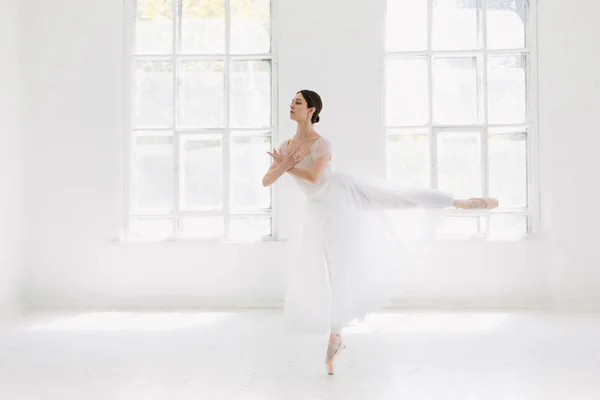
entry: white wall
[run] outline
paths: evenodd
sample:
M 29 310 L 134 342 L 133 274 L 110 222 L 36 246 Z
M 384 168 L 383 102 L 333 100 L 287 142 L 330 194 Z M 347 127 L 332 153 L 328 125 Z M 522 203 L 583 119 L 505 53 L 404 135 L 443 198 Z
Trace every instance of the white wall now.
M 20 212 L 22 171 L 20 154 L 21 150 L 22 134 L 19 118 L 20 114 L 20 25 L 19 0 L 0 0 L 0 53 L 2 57 L 0 64 L 0 137 L 1 141 L 0 150 L 0 319 L 14 314 L 19 309 L 19 268 L 21 264 L 21 227 L 23 223 Z
M 600 193 L 597 173 L 600 169 L 598 150 L 600 146 L 600 96 L 598 90 L 600 86 L 600 43 L 596 40 L 600 35 L 600 26 L 597 22 L 600 9 L 599 2 L 580 0 L 571 2 L 549 1 L 540 1 L 539 69 L 540 81 L 540 127 L 543 137 L 541 149 L 543 178 L 543 211 L 546 217 L 548 231 L 553 233 L 548 249 L 556 260 L 552 271 L 553 293 L 560 304 L 571 307 L 600 307 L 600 254 L 598 250 L 600 219 L 600 210 L 592 201 Z
M 122 82 L 123 76 L 122 1 L 62 0 L 58 3 L 33 0 L 29 6 L 37 11 L 27 20 L 27 148 L 31 162 L 28 166 L 28 208 L 33 229 L 28 253 L 27 300 L 31 306 L 99 307 L 110 306 L 224 306 L 279 305 L 282 299 L 284 271 L 298 227 L 298 192 L 287 179 L 278 188 L 281 199 L 281 231 L 288 241 L 250 245 L 173 243 L 169 244 L 121 244 L 117 242 L 122 216 Z M 407 271 L 398 288 L 398 304 L 410 306 L 600 307 L 598 257 L 593 248 L 600 210 L 590 206 L 595 188 L 590 175 L 599 169 L 600 160 L 593 155 L 600 140 L 593 133 L 600 103 L 596 94 L 599 54 L 592 39 L 600 33 L 594 17 L 600 10 L 600 4 L 583 0 L 571 1 L 568 6 L 557 0 L 545 0 L 540 6 L 540 154 L 543 236 L 519 243 L 443 243 Z M 382 125 L 383 20 L 384 0 L 364 1 L 332 0 L 327 2 L 308 0 L 300 3 L 280 1 L 278 12 L 281 140 L 292 135 L 294 127 L 287 119 L 287 104 L 297 90 L 307 88 L 318 91 L 325 101 L 320 132 L 335 142 L 335 167 L 370 174 L 384 173 L 384 141 Z

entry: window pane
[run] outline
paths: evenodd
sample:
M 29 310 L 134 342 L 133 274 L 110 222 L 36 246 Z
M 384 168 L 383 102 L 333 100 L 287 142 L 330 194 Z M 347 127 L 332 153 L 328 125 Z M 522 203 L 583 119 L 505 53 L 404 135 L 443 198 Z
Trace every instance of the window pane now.
M 152 239 L 165 239 L 171 237 L 173 234 L 173 222 L 171 218 L 133 218 L 131 226 L 131 231 L 134 236 Z
M 183 53 L 204 54 L 221 54 L 225 53 L 225 5 L 224 0 L 182 0 L 182 7 L 181 30 L 181 50 Z
M 489 238 L 497 240 L 515 240 L 521 238 L 527 234 L 527 216 L 511 215 L 500 214 L 490 216 Z
M 172 127 L 173 123 L 173 64 L 169 61 L 138 61 L 136 64 L 136 107 L 135 126 L 139 128 L 146 127 Z
M 439 236 L 443 238 L 459 237 L 460 238 L 477 236 L 479 233 L 478 217 L 445 217 L 438 233 Z
M 230 99 L 231 107 L 231 127 L 257 128 L 271 127 L 271 65 L 270 61 L 237 61 L 231 63 L 231 95 Z
M 488 48 L 495 49 L 502 49 L 507 48 L 512 49 L 525 47 L 526 41 L 527 15 L 526 0 L 496 0 L 488 2 L 487 24 L 488 30 Z
M 136 43 L 136 54 L 163 54 L 172 53 L 173 39 L 173 5 L 172 0 L 137 0 L 136 13 L 136 25 L 135 29 Z
M 489 119 L 490 123 L 499 124 L 518 123 L 525 122 L 526 118 L 526 56 L 519 56 L 497 57 L 489 57 L 488 69 L 489 105 Z
M 491 195 L 499 199 L 501 207 L 527 207 L 527 137 L 525 133 L 516 133 L 492 134 L 493 130 L 489 136 L 488 144 L 489 146 L 489 189 Z
M 478 103 L 477 64 L 477 58 L 473 57 L 459 57 L 455 58 L 438 58 L 434 60 L 433 105 L 434 124 L 469 124 L 478 122 Z
M 399 51 L 406 51 L 423 50 L 427 48 L 427 0 L 387 0 L 386 21 L 386 51 L 390 52 Z
M 444 132 L 438 134 L 438 187 L 443 190 L 451 192 L 456 198 L 467 197 L 481 196 L 481 165 L 480 134 L 477 132 Z
M 386 78 L 386 120 L 387 126 L 422 125 L 429 123 L 428 97 L 427 61 L 423 58 L 416 59 L 391 59 L 387 61 Z
M 247 54 L 266 53 L 270 53 L 270 34 L 271 0 L 231 0 L 231 13 L 232 17 L 231 24 L 231 52 Z
M 135 140 L 135 157 L 133 175 L 133 207 L 136 212 L 167 212 L 173 210 L 173 156 L 172 137 L 168 136 L 138 136 Z
M 182 167 L 182 209 L 220 209 L 223 204 L 223 147 L 221 135 L 203 135 L 191 138 L 182 136 L 181 147 Z
M 271 217 L 244 217 L 234 218 L 236 217 L 230 219 L 230 236 L 234 239 L 245 240 L 258 239 L 262 237 L 271 236 Z
M 225 233 L 225 221 L 223 217 L 186 217 L 181 219 L 181 233 L 182 237 L 187 238 L 207 239 L 223 237 Z
M 414 187 L 426 188 L 430 188 L 430 167 L 429 169 L 430 157 L 429 147 L 430 145 L 428 133 L 420 134 L 412 134 L 388 136 L 388 166 L 389 176 L 391 180 Z
M 224 63 L 216 61 L 183 61 L 181 64 L 181 74 L 179 112 L 179 126 L 201 128 L 224 127 Z
M 235 137 L 232 139 L 231 158 L 231 184 L 232 208 L 238 210 L 261 209 L 267 209 L 271 207 L 271 190 L 262 186 L 262 178 L 264 174 L 268 169 L 270 165 L 270 157 L 265 153 L 271 149 L 271 141 L 270 137 Z
M 434 50 L 441 50 L 474 49 L 480 47 L 478 44 L 478 10 L 481 3 L 477 0 L 433 0 L 433 29 L 432 46 Z

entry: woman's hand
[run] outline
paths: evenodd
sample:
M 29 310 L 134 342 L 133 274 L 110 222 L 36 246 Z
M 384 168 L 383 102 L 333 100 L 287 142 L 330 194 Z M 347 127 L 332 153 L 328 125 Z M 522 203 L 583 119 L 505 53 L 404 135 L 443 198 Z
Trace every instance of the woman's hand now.
M 306 156 L 305 152 L 301 149 L 297 148 L 284 157 L 281 163 L 284 167 L 288 170 L 293 168 L 303 160 Z
M 283 157 L 277 150 L 278 149 L 273 149 L 272 152 L 267 152 L 271 157 L 276 165 L 278 165 L 282 163 L 284 158 Z
M 263 178 L 262 183 L 265 187 L 272 185 L 276 181 L 284 174 L 289 171 L 291 174 L 295 171 L 294 167 L 302 161 L 306 157 L 306 153 L 298 148 L 283 157 L 275 149 L 271 152 L 266 152 L 272 157 L 274 161 Z

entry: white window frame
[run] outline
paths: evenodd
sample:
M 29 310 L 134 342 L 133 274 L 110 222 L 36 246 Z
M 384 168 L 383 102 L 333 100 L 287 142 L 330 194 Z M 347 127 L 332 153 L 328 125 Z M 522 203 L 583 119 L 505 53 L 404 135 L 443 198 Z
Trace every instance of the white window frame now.
M 231 26 L 231 0 L 223 0 L 225 4 L 225 52 L 221 54 L 178 54 L 178 42 L 181 36 L 181 0 L 173 0 L 173 13 L 174 17 L 171 54 L 147 54 L 139 55 L 135 54 L 136 0 L 124 0 L 124 54 L 124 75 L 123 138 L 124 188 L 123 227 L 121 235 L 121 242 L 169 242 L 173 241 L 196 242 L 227 242 L 274 241 L 278 240 L 278 209 L 277 192 L 270 187 L 271 208 L 242 213 L 233 213 L 230 207 L 231 163 L 230 150 L 232 133 L 248 132 L 243 136 L 250 137 L 270 137 L 272 147 L 278 143 L 278 67 L 276 33 L 276 0 L 271 0 L 270 36 L 271 52 L 262 54 L 230 54 Z M 141 131 L 158 133 L 172 131 L 173 145 L 173 208 L 172 212 L 157 214 L 135 213 L 133 203 L 133 176 L 135 156 L 135 131 L 133 109 L 135 102 L 135 61 L 144 59 L 153 60 L 167 60 L 173 62 L 173 123 L 171 128 L 136 128 Z M 181 177 L 179 168 L 181 163 L 180 146 L 181 138 L 187 135 L 222 135 L 223 145 L 223 210 L 202 210 L 186 211 L 180 210 Z M 206 61 L 224 61 L 224 112 L 225 126 L 220 128 L 177 128 L 178 104 L 179 61 L 187 59 Z M 232 61 L 255 61 L 271 61 L 271 126 L 255 128 L 230 128 L 229 86 L 230 66 Z M 197 238 L 187 238 L 182 236 L 181 218 L 192 216 L 219 216 L 225 218 L 224 236 L 209 239 Z M 250 240 L 232 239 L 230 233 L 230 221 L 232 216 L 238 218 L 248 218 L 260 216 L 271 217 L 271 235 L 254 238 Z M 138 237 L 133 234 L 131 227 L 132 219 L 137 217 L 154 218 L 172 218 L 173 226 L 173 236 L 159 239 Z M 269 134 L 255 134 L 256 130 Z
M 437 188 L 437 136 L 439 132 L 460 130 L 462 132 L 471 130 L 480 132 L 482 184 L 483 196 L 492 195 L 489 190 L 488 133 L 490 128 L 524 128 L 527 139 L 527 207 L 523 209 L 500 208 L 489 211 L 469 211 L 455 210 L 448 217 L 459 218 L 469 218 L 478 217 L 479 235 L 464 237 L 458 236 L 451 239 L 489 240 L 489 215 L 504 214 L 527 217 L 527 232 L 523 239 L 537 236 L 540 232 L 539 191 L 538 117 L 537 32 L 537 0 L 528 0 L 526 40 L 526 47 L 515 49 L 488 49 L 487 30 L 488 0 L 480 0 L 482 6 L 478 11 L 479 21 L 482 38 L 482 48 L 475 50 L 432 50 L 433 30 L 433 0 L 427 0 L 427 50 L 419 51 L 409 51 L 385 52 L 385 60 L 396 59 L 421 57 L 427 60 L 429 114 L 429 124 L 409 126 L 388 126 L 385 121 L 386 137 L 386 148 L 390 136 L 398 136 L 389 131 L 399 132 L 420 129 L 427 130 L 429 134 L 430 158 L 430 187 Z M 442 125 L 433 123 L 433 61 L 435 56 L 471 56 L 484 59 L 478 64 L 477 89 L 482 92 L 483 101 L 481 105 L 483 114 L 482 122 L 476 124 Z M 512 124 L 488 124 L 488 55 L 524 55 L 526 59 L 526 97 L 527 119 L 524 123 Z M 390 171 L 389 155 L 386 150 L 386 161 L 388 176 Z M 388 85 L 384 83 L 384 104 L 387 98 L 385 94 Z M 485 227 L 480 226 L 485 220 Z

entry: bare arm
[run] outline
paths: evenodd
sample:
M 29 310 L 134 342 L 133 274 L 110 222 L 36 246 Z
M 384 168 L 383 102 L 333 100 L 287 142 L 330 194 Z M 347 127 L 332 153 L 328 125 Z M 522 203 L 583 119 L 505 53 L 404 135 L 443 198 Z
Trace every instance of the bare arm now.
M 267 173 L 263 176 L 262 184 L 265 188 L 275 183 L 287 170 L 286 165 L 273 163 Z
M 329 160 L 330 154 L 328 154 L 318 158 L 314 163 L 312 168 L 309 169 L 303 168 L 294 167 L 288 170 L 287 172 L 301 179 L 305 180 L 309 182 L 314 183 L 318 182 Z
M 267 187 L 274 183 L 286 172 L 291 169 L 301 161 L 304 157 L 303 153 L 297 149 L 297 150 L 287 155 L 280 163 L 274 162 L 271 166 L 268 171 L 264 176 L 262 182 L 263 186 Z

